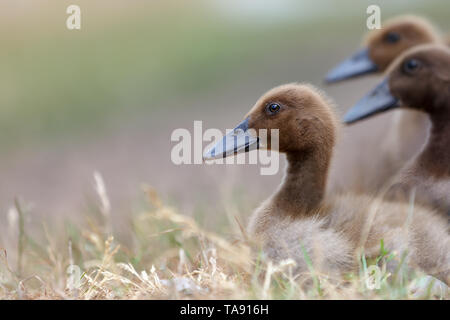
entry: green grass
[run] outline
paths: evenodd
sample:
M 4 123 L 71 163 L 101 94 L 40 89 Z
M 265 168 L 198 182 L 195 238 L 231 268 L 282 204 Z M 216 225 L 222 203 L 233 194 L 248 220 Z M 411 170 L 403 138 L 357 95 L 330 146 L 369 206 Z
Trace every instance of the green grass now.
M 388 251 L 381 239 L 379 256 L 367 260 L 363 252 L 360 256 L 361 265 L 358 272 L 345 275 L 343 279 L 332 279 L 315 271 L 313 263 L 304 250 L 304 258 L 310 271 L 299 279 L 294 278 L 290 270 L 293 265 L 288 261 L 274 263 L 268 260 L 263 252 L 245 239 L 242 234 L 230 232 L 231 220 L 226 227 L 232 236 L 224 237 L 222 233 L 205 229 L 192 218 L 181 214 L 161 201 L 153 189 L 145 189 L 145 204 L 131 215 L 127 228 L 129 232 L 128 240 L 113 236 L 117 233 L 109 228 L 111 215 L 95 205 L 85 216 L 85 222 L 74 224 L 67 221 L 64 228 L 44 223 L 41 230 L 44 236 L 38 239 L 27 230 L 28 225 L 24 223 L 32 212 L 25 210 L 23 203 L 16 201 L 16 209 L 20 218 L 16 224 L 10 224 L 9 234 L 16 234 L 18 244 L 16 253 L 0 248 L 0 299 L 137 299 L 172 298 L 258 299 L 444 299 L 446 294 L 433 290 L 433 282 L 423 283 L 423 274 L 404 265 L 405 253 L 394 254 Z M 367 277 L 373 275 L 368 270 L 378 267 L 380 278 L 379 287 L 371 288 L 366 285 Z M 392 259 L 398 259 L 398 266 L 392 274 L 387 271 L 386 264 Z M 413 288 L 421 287 L 421 294 L 417 295 Z M 184 284 L 184 289 L 176 286 L 181 280 Z

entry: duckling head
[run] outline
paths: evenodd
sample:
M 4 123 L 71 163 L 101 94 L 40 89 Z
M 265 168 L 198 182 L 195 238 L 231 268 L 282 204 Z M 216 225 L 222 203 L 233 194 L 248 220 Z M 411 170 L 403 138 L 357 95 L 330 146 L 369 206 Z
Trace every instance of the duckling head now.
M 406 107 L 422 111 L 432 115 L 444 116 L 450 113 L 450 93 L 449 89 L 450 81 L 450 49 L 441 45 L 429 44 L 415 47 L 409 50 L 396 59 L 388 71 L 385 79 L 348 111 L 344 118 L 345 123 L 353 123 L 381 112 L 397 107 Z
M 384 72 L 391 63 L 406 50 L 418 45 L 430 43 L 439 43 L 441 39 L 438 32 L 428 20 L 417 16 L 408 15 L 394 18 L 385 22 L 382 29 L 376 29 L 369 32 L 366 37 L 363 48 L 350 57 L 339 64 L 327 74 L 325 81 L 331 83 L 351 78 L 365 74 L 380 72 Z
M 337 118 L 327 98 L 317 89 L 307 84 L 292 83 L 273 88 L 262 96 L 245 116 L 243 121 L 234 129 L 204 154 L 204 159 L 212 159 L 225 157 L 242 152 L 246 152 L 258 148 L 262 148 L 287 153 L 299 153 L 319 147 L 331 149 L 335 142 L 338 124 Z M 278 146 L 277 150 L 272 145 L 273 128 L 278 130 Z M 265 132 L 267 139 L 261 139 L 261 132 Z

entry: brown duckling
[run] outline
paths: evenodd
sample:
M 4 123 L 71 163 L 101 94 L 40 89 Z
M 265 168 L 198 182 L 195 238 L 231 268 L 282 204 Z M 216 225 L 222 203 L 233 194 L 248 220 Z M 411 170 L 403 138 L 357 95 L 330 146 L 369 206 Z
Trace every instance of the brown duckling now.
M 316 89 L 309 85 L 293 83 L 277 87 L 269 91 L 260 98 L 238 126 L 203 155 L 205 159 L 219 158 L 250 150 L 256 147 L 272 149 L 271 143 L 263 144 L 260 140 L 259 129 L 267 129 L 267 140 L 271 141 L 271 129 L 279 129 L 278 151 L 286 155 L 288 165 L 284 178 L 277 191 L 254 212 L 249 221 L 248 230 L 252 238 L 260 242 L 268 257 L 277 262 L 291 257 L 296 263 L 295 274 L 308 272 L 305 256 L 310 258 L 316 271 L 335 276 L 354 271 L 358 264 L 357 253 L 362 247 L 367 257 L 376 257 L 379 253 L 381 238 L 389 251 L 403 252 L 407 249 L 407 262 L 409 266 L 418 268 L 445 281 L 449 282 L 450 252 L 450 238 L 442 218 L 423 208 L 415 207 L 412 216 L 408 204 L 385 202 L 363 196 L 347 196 L 325 197 L 325 191 L 329 166 L 337 136 L 339 123 L 330 102 Z
M 363 48 L 347 59 L 342 62 L 329 72 L 324 80 L 328 83 L 333 83 L 367 74 L 384 72 L 388 67 L 400 54 L 409 49 L 420 44 L 441 43 L 444 39 L 439 31 L 426 19 L 418 16 L 408 15 L 396 17 L 386 21 L 381 29 L 376 29 L 371 31 L 366 35 Z
M 444 39 L 436 28 L 427 20 L 417 16 L 408 15 L 394 18 L 384 22 L 382 29 L 370 31 L 366 37 L 364 47 L 354 55 L 340 64 L 327 74 L 326 81 L 332 83 L 352 78 L 366 74 L 383 73 L 398 56 L 407 50 L 418 45 L 430 43 L 441 43 Z M 353 169 L 353 173 L 370 181 L 370 186 L 375 190 L 379 189 L 387 179 L 397 172 L 400 168 L 420 150 L 421 146 L 425 143 L 429 127 L 429 120 L 424 114 L 413 110 L 397 111 L 393 115 L 383 143 L 380 147 L 380 153 L 375 161 L 380 164 L 375 170 L 365 170 L 366 166 L 362 165 L 360 169 L 366 172 L 362 174 Z
M 373 90 L 355 105 L 344 117 L 345 123 L 352 123 L 384 111 L 399 107 L 407 107 L 421 112 L 427 115 L 431 121 L 431 129 L 427 142 L 419 154 L 409 161 L 407 165 L 402 169 L 388 193 L 389 196 L 397 197 L 399 193 L 408 198 L 413 190 L 418 201 L 437 208 L 446 215 L 450 214 L 450 48 L 440 45 L 422 45 L 409 50 L 399 57 L 393 64 L 384 80 Z

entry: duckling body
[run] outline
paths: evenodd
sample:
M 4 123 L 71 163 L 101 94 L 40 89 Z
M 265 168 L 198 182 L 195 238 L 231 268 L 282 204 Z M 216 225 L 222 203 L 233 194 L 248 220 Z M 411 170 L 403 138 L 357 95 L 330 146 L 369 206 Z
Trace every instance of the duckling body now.
M 346 180 L 353 185 L 347 186 L 368 191 L 377 191 L 411 159 L 419 152 L 426 141 L 430 125 L 428 117 L 423 113 L 407 110 L 399 110 L 391 118 L 389 128 L 383 136 L 383 141 L 380 147 L 381 151 L 374 160 L 378 162 L 383 170 L 366 170 L 367 166 L 362 166 L 358 169 L 365 172 L 359 172 L 357 168 L 353 169 L 351 173 L 345 172 L 350 175 L 356 175 L 355 180 L 350 177 Z M 396 58 L 408 49 L 421 44 L 442 43 L 447 41 L 429 21 L 420 17 L 408 15 L 394 18 L 385 22 L 382 29 L 370 31 L 365 41 L 367 65 L 373 67 L 364 72 L 360 70 L 354 70 L 350 67 L 343 69 L 336 68 L 337 72 L 331 71 L 327 78 L 330 83 L 350 78 L 358 75 L 370 73 L 383 73 Z M 335 165 L 336 170 L 341 172 L 345 162 Z M 360 183 L 361 179 L 367 179 L 367 183 Z M 331 185 L 333 189 L 333 180 Z
M 437 209 L 446 216 L 450 211 L 450 93 L 448 87 L 450 83 L 450 48 L 438 45 L 422 45 L 409 50 L 396 60 L 385 79 L 381 84 L 352 108 L 345 117 L 346 122 L 352 123 L 380 112 L 399 107 L 409 108 L 421 112 L 430 118 L 431 128 L 429 136 L 425 145 L 417 156 L 410 160 L 397 176 L 392 187 L 388 191 L 388 196 L 395 198 L 402 196 L 407 199 L 413 194 L 420 203 Z
M 258 208 L 252 216 L 248 228 L 250 234 L 261 243 L 267 255 L 274 261 L 281 261 L 292 257 L 296 262 L 296 272 L 300 274 L 309 271 L 305 259 L 305 252 L 311 260 L 315 270 L 329 275 L 340 276 L 357 270 L 357 249 L 362 248 L 367 258 L 375 258 L 380 255 L 380 239 L 389 252 L 397 254 L 397 258 L 407 252 L 406 264 L 412 268 L 418 268 L 450 284 L 450 241 L 448 233 L 442 226 L 444 222 L 438 216 L 423 208 L 415 207 L 411 217 L 411 209 L 407 204 L 395 202 L 379 202 L 368 196 L 343 195 L 329 200 L 314 214 L 298 217 L 286 217 L 274 207 L 272 201 L 267 201 Z M 388 264 L 388 270 L 393 273 L 398 265 L 398 258 Z M 371 213 L 375 216 L 371 222 Z
M 414 197 L 415 201 L 424 205 L 428 205 L 433 208 L 438 208 L 442 213 L 444 215 L 450 216 L 450 201 L 449 203 L 450 178 L 439 178 L 431 177 L 425 172 L 423 172 L 415 166 L 404 168 L 397 179 L 398 182 L 396 183 L 390 188 L 387 196 L 396 199 L 406 199 L 411 196 L 414 189 Z
M 362 247 L 367 257 L 376 257 L 379 253 L 381 238 L 389 251 L 403 252 L 407 249 L 407 263 L 412 267 L 417 267 L 445 281 L 449 282 L 450 252 L 450 237 L 441 218 L 428 210 L 416 207 L 411 215 L 407 205 L 400 203 L 383 202 L 369 197 L 347 195 L 328 198 L 325 194 L 329 167 L 338 128 L 338 121 L 327 99 L 316 89 L 308 85 L 290 84 L 272 89 L 259 100 L 245 118 L 246 132 L 250 129 L 279 129 L 279 151 L 286 154 L 288 164 L 283 181 L 276 192 L 253 213 L 249 221 L 248 230 L 253 239 L 259 242 L 268 256 L 276 262 L 289 258 L 296 260 L 295 273 L 300 274 L 308 272 L 307 255 L 311 260 L 316 271 L 332 275 L 341 275 L 355 270 L 358 264 L 357 251 Z M 230 154 L 225 151 L 218 155 L 217 150 L 222 147 L 226 138 L 206 154 L 206 158 Z M 234 133 L 237 142 L 246 133 Z M 234 146 L 234 150 L 245 150 L 238 146 Z M 242 124 L 236 128 L 243 128 Z M 246 151 L 250 145 L 246 144 Z
M 417 155 L 427 140 L 430 128 L 430 122 L 427 116 L 421 112 L 410 110 L 397 110 L 392 116 L 389 128 L 383 138 L 379 160 L 386 169 L 386 174 L 379 183 L 375 183 L 377 189 L 386 184 L 387 180 L 394 175 L 403 167 L 407 164 L 410 159 Z
M 407 198 L 414 190 L 414 196 L 418 202 L 439 209 L 442 213 L 450 218 L 450 151 L 448 148 L 450 145 L 450 118 L 444 121 L 441 119 L 435 119 L 432 123 L 432 131 L 426 145 L 423 150 L 406 165 L 399 173 L 394 185 L 389 189 L 388 194 L 391 198 Z M 436 123 L 441 121 L 446 122 L 441 126 Z

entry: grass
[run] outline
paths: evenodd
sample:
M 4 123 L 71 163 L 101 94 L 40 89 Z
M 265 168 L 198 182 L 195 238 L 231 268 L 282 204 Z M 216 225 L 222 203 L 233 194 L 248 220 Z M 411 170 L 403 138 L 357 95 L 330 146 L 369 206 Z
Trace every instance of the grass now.
M 101 176 L 96 172 L 95 177 L 98 196 L 97 205 L 91 213 L 86 215 L 83 223 L 66 223 L 64 228 L 51 228 L 46 224 L 41 228 L 45 238 L 38 240 L 30 235 L 24 222 L 30 213 L 20 201 L 16 201 L 16 220 L 10 216 L 10 233 L 17 236 L 17 252 L 10 252 L 0 247 L 0 299 L 200 299 L 430 299 L 446 298 L 445 293 L 435 291 L 432 282 L 424 282 L 424 275 L 414 270 L 407 270 L 403 263 L 404 254 L 389 253 L 381 240 L 379 257 L 368 261 L 362 251 L 359 272 L 345 275 L 344 279 L 330 279 L 314 270 L 313 265 L 305 251 L 309 272 L 296 279 L 292 274 L 293 260 L 288 260 L 273 264 L 255 245 L 248 241 L 244 231 L 229 236 L 208 230 L 199 225 L 194 218 L 180 214 L 175 208 L 165 205 L 152 188 L 144 187 L 145 205 L 131 216 L 128 227 L 132 238 L 122 242 L 117 240 L 111 227 L 109 203 Z M 386 272 L 386 263 L 392 259 L 400 259 L 399 267 L 392 275 Z M 12 266 L 10 254 L 16 260 L 17 264 Z M 306 285 L 308 279 L 312 279 L 314 285 Z M 421 287 L 420 295 L 414 290 Z

